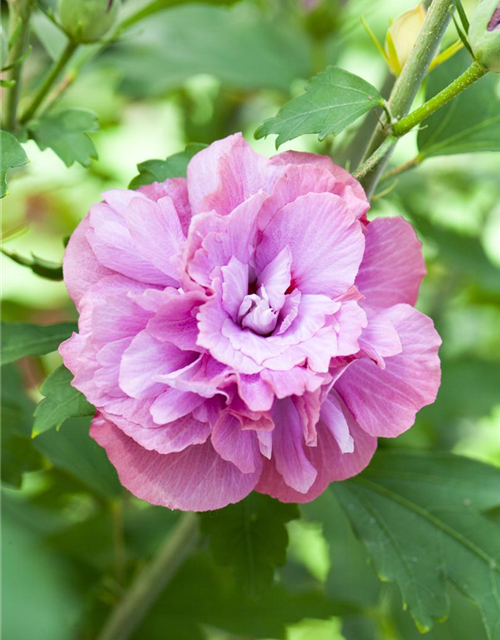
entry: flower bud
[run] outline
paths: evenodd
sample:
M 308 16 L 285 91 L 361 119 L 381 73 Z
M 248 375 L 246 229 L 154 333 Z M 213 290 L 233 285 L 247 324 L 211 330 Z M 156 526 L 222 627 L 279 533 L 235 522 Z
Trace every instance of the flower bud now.
M 473 52 L 478 62 L 490 71 L 500 73 L 500 0 L 480 0 L 480 1 L 470 21 L 469 38 L 469 42 Z
M 426 10 L 423 4 L 419 4 L 415 9 L 405 12 L 393 22 L 387 32 L 385 46 L 390 71 L 393 75 L 398 76 L 405 64 L 420 32 L 426 16 Z
M 59 5 L 59 20 L 66 33 L 74 42 L 83 43 L 91 43 L 97 41 L 108 32 L 115 22 L 119 10 L 120 0 L 60 0 Z

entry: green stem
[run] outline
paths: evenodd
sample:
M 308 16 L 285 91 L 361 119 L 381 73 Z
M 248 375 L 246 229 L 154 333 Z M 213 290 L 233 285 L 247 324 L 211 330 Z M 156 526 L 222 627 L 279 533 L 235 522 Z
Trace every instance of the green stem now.
M 467 70 L 450 84 L 428 101 L 408 115 L 397 122 L 392 127 L 392 134 L 398 138 L 404 135 L 458 95 L 487 73 L 488 70 L 480 65 L 477 61 L 474 61 Z
M 422 158 L 419 154 L 406 162 L 388 171 L 381 176 L 380 182 L 384 182 L 392 178 L 396 177 L 405 172 L 419 165 L 422 161 Z
M 403 69 L 394 86 L 389 99 L 389 105 L 393 118 L 400 119 L 407 114 L 428 71 L 429 66 L 437 51 L 440 43 L 451 17 L 451 11 L 453 4 L 453 0 L 433 0 L 419 35 Z M 380 177 L 389 159 L 393 149 L 393 144 L 375 168 L 367 174 L 362 182 L 366 191 L 369 196 L 373 193 Z M 382 143 L 389 133 L 389 124 L 385 118 L 384 126 L 377 126 L 368 149 L 367 156 L 371 156 Z
M 353 174 L 356 179 L 360 180 L 373 170 L 378 163 L 385 155 L 390 148 L 396 141 L 394 137 L 387 137 L 382 143 L 366 161 L 361 164 Z
M 149 610 L 182 563 L 195 546 L 198 539 L 198 525 L 196 513 L 186 513 L 181 516 L 172 533 L 168 536 L 156 555 L 138 576 L 122 600 L 112 612 L 96 640 L 127 640 L 135 632 Z
M 6 66 L 10 65 L 22 58 L 26 51 L 29 43 L 30 25 L 30 19 L 33 6 L 33 0 L 11 0 L 9 3 L 9 32 L 8 39 L 10 47 L 9 54 L 6 61 Z M 3 125 L 4 128 L 11 131 L 16 128 L 16 124 L 17 108 L 21 90 L 22 62 L 17 62 L 9 71 L 7 75 L 7 81 L 13 83 L 6 91 Z
M 20 119 L 21 124 L 31 120 L 46 97 L 52 86 L 74 53 L 78 46 L 78 44 L 70 40 L 69 40 L 61 54 L 60 58 L 56 61 L 46 76 L 31 102 L 22 115 Z

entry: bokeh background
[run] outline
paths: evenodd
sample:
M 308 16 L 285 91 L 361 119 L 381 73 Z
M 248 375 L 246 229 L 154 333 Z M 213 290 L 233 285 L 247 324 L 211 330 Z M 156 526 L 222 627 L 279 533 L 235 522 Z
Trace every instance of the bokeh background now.
M 3 245 L 6 250 L 61 263 L 66 239 L 104 189 L 128 186 L 141 161 L 170 156 L 190 142 L 209 142 L 240 130 L 255 149 L 267 156 L 275 152 L 273 139 L 254 141 L 253 134 L 258 125 L 304 87 L 305 80 L 331 63 L 346 68 L 387 92 L 390 85 L 387 68 L 361 24 L 362 15 L 382 41 L 390 19 L 415 6 L 414 0 L 319 0 L 245 0 L 229 8 L 206 3 L 164 2 L 165 8 L 135 25 L 120 42 L 110 45 L 80 68 L 59 105 L 89 108 L 97 113 L 101 129 L 92 135 L 100 158 L 87 169 L 75 164 L 69 170 L 51 150 L 40 152 L 33 141 L 26 143 L 30 164 L 10 176 L 10 194 L 3 202 Z M 62 426 L 81 430 L 79 446 L 61 439 L 56 447 L 48 433 L 39 441 L 6 433 L 2 443 L 6 454 L 3 466 L 3 640 L 91 640 L 124 587 L 157 548 L 178 515 L 114 492 L 116 479 L 106 467 L 95 469 L 84 418 Z M 442 337 L 443 383 L 436 403 L 420 412 L 415 426 L 396 441 L 382 441 L 380 446 L 452 451 L 500 466 L 500 153 L 436 157 L 382 185 L 370 216 L 403 216 L 414 224 L 423 243 L 428 269 L 418 306 L 433 318 Z M 300 640 L 410 640 L 419 637 L 396 587 L 379 582 L 332 495 L 302 508 L 303 520 L 288 523 L 290 543 L 287 565 L 279 572 L 278 583 L 293 595 L 246 602 L 232 596 L 224 568 L 215 566 L 206 551 L 184 565 L 136 635 L 136 640 L 211 640 L 257 638 Z M 43 279 L 2 255 L 3 319 L 47 323 L 76 318 L 63 283 Z M 23 360 L 3 370 L 4 421 L 15 420 L 30 433 L 33 405 L 41 398 L 39 384 L 60 362 L 57 354 Z M 281 147 L 329 154 L 339 163 L 354 166 L 376 121 L 372 112 L 365 121 L 323 144 L 308 135 Z M 480 640 L 485 637 L 477 609 L 457 593 L 453 597 L 451 618 L 428 634 L 431 640 Z M 34 21 L 34 48 L 24 68 L 26 88 L 34 87 L 60 45 L 60 33 L 40 11 Z M 416 141 L 412 133 L 396 148 L 394 166 L 416 156 Z M 315 520 L 319 512 L 329 513 L 324 532 Z M 451 27 L 445 39 L 449 44 L 456 36 Z M 476 3 L 472 1 L 463 3 L 469 12 Z M 127 0 L 125 10 L 139 2 Z M 7 9 L 2 1 L 2 21 Z

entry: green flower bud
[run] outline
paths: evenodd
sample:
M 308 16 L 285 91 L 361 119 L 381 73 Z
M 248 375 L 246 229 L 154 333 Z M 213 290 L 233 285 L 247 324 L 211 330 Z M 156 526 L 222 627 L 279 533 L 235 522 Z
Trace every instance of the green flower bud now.
M 469 37 L 469 43 L 478 62 L 490 71 L 500 73 L 500 4 L 499 0 L 480 0 L 470 22 Z
M 74 42 L 83 43 L 91 43 L 97 41 L 108 32 L 115 22 L 119 10 L 120 0 L 60 0 L 59 5 L 59 20 L 66 33 Z

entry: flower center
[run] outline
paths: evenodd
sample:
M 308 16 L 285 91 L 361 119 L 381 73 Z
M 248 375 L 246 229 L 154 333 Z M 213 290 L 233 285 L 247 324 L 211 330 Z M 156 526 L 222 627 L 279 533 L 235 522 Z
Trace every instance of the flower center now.
M 275 329 L 278 319 L 279 312 L 272 308 L 266 291 L 264 285 L 261 285 L 256 293 L 248 294 L 245 296 L 240 306 L 238 314 L 238 322 L 243 328 L 247 328 L 260 335 L 264 336 L 269 334 Z

